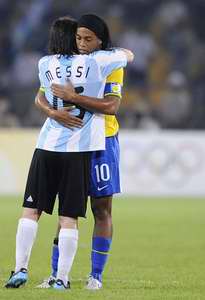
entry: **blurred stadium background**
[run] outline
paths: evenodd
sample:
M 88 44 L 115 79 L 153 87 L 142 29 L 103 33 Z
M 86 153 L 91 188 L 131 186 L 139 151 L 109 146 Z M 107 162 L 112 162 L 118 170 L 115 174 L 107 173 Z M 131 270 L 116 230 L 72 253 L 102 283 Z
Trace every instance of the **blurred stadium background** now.
M 97 13 L 106 20 L 109 26 L 114 45 L 130 48 L 135 54 L 135 62 L 127 68 L 125 75 L 125 82 L 123 90 L 123 98 L 118 117 L 121 128 L 122 160 L 122 176 L 125 193 L 131 194 L 196 195 L 205 195 L 205 188 L 203 182 L 205 171 L 204 161 L 205 153 L 204 131 L 205 127 L 205 107 L 204 103 L 205 95 L 205 35 L 204 26 L 205 0 L 199 0 L 146 0 L 96 1 L 86 0 L 82 1 L 26 0 L 17 1 L 11 0 L 0 0 L 0 52 L 1 56 L 0 65 L 1 72 L 0 81 L 0 160 L 1 164 L 0 173 L 0 193 L 13 193 L 22 192 L 38 129 L 43 124 L 44 116 L 34 107 L 34 98 L 39 86 L 37 70 L 37 64 L 40 57 L 46 54 L 49 27 L 55 18 L 68 14 L 76 18 L 85 13 Z

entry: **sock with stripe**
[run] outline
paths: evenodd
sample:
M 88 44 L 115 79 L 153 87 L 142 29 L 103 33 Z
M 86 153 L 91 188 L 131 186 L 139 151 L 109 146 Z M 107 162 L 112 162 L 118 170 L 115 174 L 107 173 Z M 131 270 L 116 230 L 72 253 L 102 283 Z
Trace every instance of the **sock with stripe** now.
M 56 277 L 57 273 L 58 264 L 59 254 L 58 242 L 58 238 L 55 238 L 53 242 L 52 253 L 52 259 L 51 257 L 52 261 L 51 263 L 52 269 L 52 276 Z
M 92 276 L 100 281 L 102 281 L 102 274 L 104 270 L 106 262 L 107 262 L 109 252 L 111 245 L 112 240 L 111 238 L 97 237 L 93 237 L 92 242 L 92 251 L 91 258 L 92 266 L 92 270 L 91 274 Z

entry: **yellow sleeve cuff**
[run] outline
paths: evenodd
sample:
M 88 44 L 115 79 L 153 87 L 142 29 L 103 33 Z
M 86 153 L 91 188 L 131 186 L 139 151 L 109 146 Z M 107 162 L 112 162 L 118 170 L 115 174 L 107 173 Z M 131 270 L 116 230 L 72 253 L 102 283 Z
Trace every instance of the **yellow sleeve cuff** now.
M 45 88 L 44 87 L 40 87 L 39 90 L 44 93 L 45 93 Z

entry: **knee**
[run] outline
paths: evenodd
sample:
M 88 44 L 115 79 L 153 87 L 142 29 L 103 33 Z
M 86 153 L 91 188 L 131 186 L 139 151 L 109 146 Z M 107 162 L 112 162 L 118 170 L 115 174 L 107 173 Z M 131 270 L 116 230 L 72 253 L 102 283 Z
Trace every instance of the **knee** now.
M 29 208 L 25 208 L 23 209 L 22 218 L 30 219 L 36 221 L 38 221 L 40 217 L 41 213 L 41 211 L 40 213 L 37 209 Z
M 78 227 L 78 220 L 74 218 L 62 216 L 59 216 L 59 220 L 60 228 L 69 229 L 77 229 Z
M 99 203 L 96 203 L 92 205 L 92 210 L 95 220 L 100 221 L 105 221 L 112 218 L 111 211 L 110 207 L 107 205 L 102 205 L 102 202 L 101 204 L 99 200 Z

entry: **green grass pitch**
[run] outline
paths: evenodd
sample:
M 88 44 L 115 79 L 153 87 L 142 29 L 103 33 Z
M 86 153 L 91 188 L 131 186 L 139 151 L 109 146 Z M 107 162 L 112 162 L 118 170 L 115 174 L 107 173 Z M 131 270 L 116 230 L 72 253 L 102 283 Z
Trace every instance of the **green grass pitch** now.
M 201 199 L 142 199 L 126 198 L 122 196 L 114 200 L 113 210 L 114 224 L 114 236 L 111 254 L 104 275 L 103 290 L 92 292 L 84 289 L 86 277 L 89 272 L 90 242 L 93 223 L 92 216 L 89 209 L 87 220 L 80 220 L 80 230 L 79 247 L 72 271 L 71 278 L 72 289 L 68 291 L 40 290 L 34 287 L 50 273 L 50 256 L 52 240 L 56 227 L 57 215 L 49 216 L 44 215 L 40 221 L 38 235 L 32 253 L 29 270 L 29 281 L 25 287 L 15 290 L 6 290 L 3 286 L 9 275 L 10 271 L 14 265 L 15 238 L 17 221 L 21 213 L 21 198 L 0 197 L 0 204 L 0 299 L 5 300 L 21 299 L 38 300 L 64 299 L 83 300 L 87 299 L 104 300 L 125 300 L 129 299 L 150 300 L 186 299 L 191 300 L 205 299 L 205 200 Z

